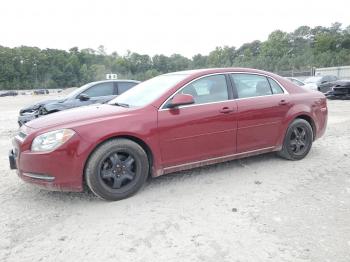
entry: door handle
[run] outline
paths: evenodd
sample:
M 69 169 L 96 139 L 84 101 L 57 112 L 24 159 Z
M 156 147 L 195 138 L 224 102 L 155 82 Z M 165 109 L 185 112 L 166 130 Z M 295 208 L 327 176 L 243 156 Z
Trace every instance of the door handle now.
M 232 108 L 227 107 L 223 107 L 220 111 L 220 113 L 230 113 L 234 111 Z
M 279 103 L 279 105 L 286 105 L 289 103 L 287 101 L 283 99 L 283 101 L 282 99 Z

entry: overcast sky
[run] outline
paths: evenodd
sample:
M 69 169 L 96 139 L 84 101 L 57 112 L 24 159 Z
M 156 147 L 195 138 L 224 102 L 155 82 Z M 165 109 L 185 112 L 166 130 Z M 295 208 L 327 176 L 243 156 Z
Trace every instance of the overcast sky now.
M 280 1 L 276 0 L 253 1 L 245 0 L 241 1 L 227 0 L 204 1 L 176 0 L 171 1 L 163 0 L 147 0 L 143 1 L 129 0 L 57 0 L 2 0 L 0 6 L 0 45 L 12 47 L 23 45 L 50 48 L 68 49 L 75 46 L 82 48 L 96 48 L 100 45 L 104 45 L 108 53 L 116 51 L 121 55 L 125 54 L 127 50 L 150 55 L 179 53 L 188 57 L 198 53 L 207 54 L 217 46 L 222 46 L 226 45 L 239 47 L 243 43 L 255 40 L 266 40 L 269 33 L 274 30 L 279 29 L 289 32 L 302 25 L 307 25 L 312 27 L 317 25 L 328 26 L 337 21 L 350 26 L 350 0 L 317 1 L 309 0 Z

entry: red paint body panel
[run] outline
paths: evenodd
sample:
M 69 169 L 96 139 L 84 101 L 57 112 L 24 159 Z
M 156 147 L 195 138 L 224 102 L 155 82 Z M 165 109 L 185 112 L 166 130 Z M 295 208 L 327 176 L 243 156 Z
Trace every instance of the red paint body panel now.
M 162 163 L 164 167 L 211 158 L 228 154 L 234 154 L 236 147 L 236 135 L 237 121 L 236 102 L 233 100 L 227 102 L 198 105 L 199 106 L 184 107 L 177 109 L 169 109 L 158 111 L 158 128 L 159 142 L 161 153 Z M 225 107 L 233 109 L 232 113 L 220 113 L 220 110 Z
M 27 182 L 38 184 L 48 188 L 57 189 L 64 191 L 81 191 L 82 189 L 81 176 L 80 176 L 84 161 L 83 153 L 85 149 L 83 144 L 80 141 L 82 140 L 76 135 L 71 139 L 70 143 L 64 144 L 61 148 L 49 153 L 38 153 L 27 150 L 21 152 L 17 160 L 17 165 L 19 168 L 17 172 L 20 177 Z M 55 180 L 51 182 L 46 182 L 24 176 L 23 173 L 33 173 L 54 176 Z
M 111 138 L 118 137 L 126 137 L 142 143 L 149 153 L 152 161 L 152 175 L 156 176 L 185 169 L 271 151 L 277 150 L 281 148 L 288 125 L 298 116 L 309 117 L 312 121 L 316 140 L 324 134 L 327 123 L 327 108 L 325 96 L 318 92 L 311 92 L 298 87 L 281 77 L 267 72 L 252 69 L 240 68 L 223 68 L 219 69 L 205 69 L 188 72 L 188 77 L 167 91 L 160 97 L 143 108 L 126 108 L 109 105 L 97 105 L 67 110 L 39 118 L 28 123 L 21 130 L 28 135 L 23 142 L 14 139 L 14 145 L 18 152 L 17 161 L 18 173 L 25 181 L 35 183 L 51 189 L 78 191 L 83 190 L 83 177 L 85 164 L 91 154 L 98 145 Z M 184 106 L 177 109 L 160 109 L 164 102 L 180 88 L 196 78 L 210 74 L 244 72 L 269 76 L 278 81 L 289 94 L 272 95 L 268 96 L 230 100 L 222 102 Z M 59 148 L 52 152 L 36 153 L 30 151 L 32 141 L 37 135 L 63 128 L 73 129 L 76 133 L 72 138 Z M 23 172 L 43 174 L 54 176 L 54 181 L 48 182 L 41 181 L 23 176 Z M 230 112 L 221 112 L 224 107 L 228 108 Z M 281 105 L 281 99 L 287 102 Z
M 238 116 L 237 149 L 238 153 L 276 146 L 278 137 L 283 129 L 282 125 L 281 125 L 287 114 L 288 110 L 293 106 L 290 102 L 285 105 L 279 105 L 280 100 L 288 100 L 288 94 L 281 95 L 276 95 L 260 97 L 256 97 L 239 100 L 237 101 L 239 118 Z

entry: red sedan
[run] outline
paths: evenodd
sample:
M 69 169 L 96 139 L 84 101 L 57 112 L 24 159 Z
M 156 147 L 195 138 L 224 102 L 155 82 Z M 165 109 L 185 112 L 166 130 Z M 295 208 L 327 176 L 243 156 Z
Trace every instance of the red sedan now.
M 13 141 L 14 148 L 9 155 L 11 168 L 17 169 L 18 174 L 23 180 L 55 190 L 82 191 L 85 182 L 93 193 L 106 200 L 118 200 L 128 197 L 140 189 L 149 175 L 154 177 L 173 172 L 268 152 L 275 151 L 281 156 L 290 160 L 300 160 L 308 154 L 314 140 L 322 136 L 325 132 L 327 121 L 327 106 L 325 96 L 319 92 L 306 90 L 275 74 L 252 69 L 240 68 L 222 68 L 185 71 L 166 74 L 153 78 L 138 85 L 107 104 L 96 105 L 73 109 L 46 116 L 30 122 L 23 126 Z

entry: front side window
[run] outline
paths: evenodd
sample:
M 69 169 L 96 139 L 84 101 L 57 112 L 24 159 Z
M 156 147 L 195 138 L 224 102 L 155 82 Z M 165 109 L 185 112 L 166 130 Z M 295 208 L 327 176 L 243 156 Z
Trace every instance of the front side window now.
M 256 75 L 252 74 L 231 74 L 232 79 L 237 90 L 238 99 L 239 98 L 245 98 L 261 96 L 271 95 L 272 93 L 269 82 L 265 76 Z
M 195 81 L 183 88 L 180 93 L 192 95 L 196 104 L 200 104 L 207 103 L 223 101 L 228 100 L 229 96 L 228 97 L 228 92 L 225 75 L 213 75 L 211 76 L 205 77 Z
M 97 84 L 91 87 L 84 92 L 86 94 L 90 97 L 110 96 L 113 95 L 114 95 L 114 89 L 113 82 L 105 82 L 107 83 L 103 83 Z

